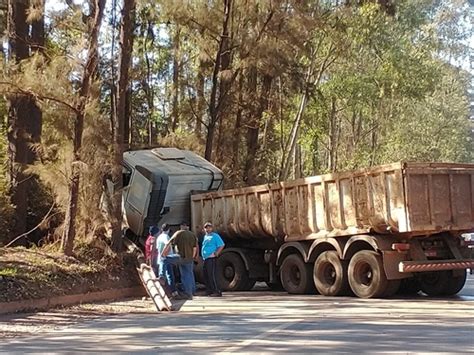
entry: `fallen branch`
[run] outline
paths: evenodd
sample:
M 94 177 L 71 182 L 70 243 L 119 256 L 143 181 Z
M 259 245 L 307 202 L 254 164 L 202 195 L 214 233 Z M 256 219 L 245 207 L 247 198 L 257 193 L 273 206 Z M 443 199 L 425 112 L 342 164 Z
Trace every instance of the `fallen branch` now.
M 43 223 L 49 216 L 50 214 L 53 210 L 56 204 L 54 202 L 51 207 L 47 213 L 44 217 L 34 228 L 27 232 L 20 235 L 15 238 L 4 247 L 9 247 L 15 242 L 23 237 L 24 237 L 31 233 L 40 227 Z M 51 216 L 51 217 L 55 215 L 60 213 L 61 212 L 57 212 L 52 215 Z

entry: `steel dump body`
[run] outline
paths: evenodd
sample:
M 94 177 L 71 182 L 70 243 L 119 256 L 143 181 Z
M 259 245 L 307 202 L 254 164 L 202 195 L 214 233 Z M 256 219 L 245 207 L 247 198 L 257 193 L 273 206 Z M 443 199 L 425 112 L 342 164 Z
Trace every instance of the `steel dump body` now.
M 216 230 L 229 240 L 240 238 L 276 240 L 280 242 L 309 240 L 324 237 L 333 237 L 372 233 L 401 235 L 405 238 L 420 235 L 426 235 L 445 231 L 464 232 L 474 230 L 474 164 L 449 164 L 405 163 L 401 162 L 357 171 L 316 176 L 285 182 L 193 195 L 191 201 L 192 226 L 194 230 L 201 230 L 204 221 L 212 221 Z

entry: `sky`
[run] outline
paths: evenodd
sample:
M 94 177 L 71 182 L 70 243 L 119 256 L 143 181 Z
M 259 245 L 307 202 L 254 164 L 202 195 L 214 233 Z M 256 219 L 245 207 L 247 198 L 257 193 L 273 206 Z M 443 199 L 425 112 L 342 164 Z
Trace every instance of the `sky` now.
M 66 7 L 65 1 L 63 0 L 46 0 L 46 11 L 52 11 L 50 10 L 57 11 L 63 9 Z M 81 1 L 75 0 L 74 1 L 74 3 L 81 3 Z

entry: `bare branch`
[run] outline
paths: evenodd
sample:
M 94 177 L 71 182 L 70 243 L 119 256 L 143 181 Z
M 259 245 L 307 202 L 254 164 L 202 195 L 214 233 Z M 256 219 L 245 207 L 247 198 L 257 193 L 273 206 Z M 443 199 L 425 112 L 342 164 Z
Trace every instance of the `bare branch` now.
M 10 246 L 15 242 L 23 237 L 25 237 L 37 229 L 45 222 L 48 217 L 50 217 L 50 214 L 53 210 L 56 204 L 54 202 L 51 207 L 44 217 L 34 228 L 27 232 L 20 235 L 15 238 L 4 247 L 8 247 Z M 52 215 L 51 216 L 51 217 L 60 213 L 61 212 L 57 212 Z
M 40 101 L 47 101 L 47 100 L 55 102 L 65 106 L 75 113 L 79 113 L 79 109 L 71 104 L 68 103 L 58 98 L 52 96 L 41 94 L 38 93 L 30 90 L 26 90 L 21 88 L 17 85 L 14 84 L 10 82 L 0 81 L 0 85 L 3 85 L 12 87 L 14 89 L 9 93 L 12 94 L 20 94 L 26 96 L 34 97 L 36 99 Z
M 208 27 L 200 23 L 195 19 L 191 18 L 189 21 L 195 24 L 202 29 L 207 30 L 210 34 L 211 38 L 212 38 L 217 41 L 219 41 L 220 37 L 220 33 L 219 33 Z
M 202 120 L 201 119 L 195 110 L 193 105 L 192 104 L 190 100 L 188 100 L 189 104 L 189 105 L 194 116 L 197 121 L 201 123 L 204 127 L 208 128 L 208 125 Z

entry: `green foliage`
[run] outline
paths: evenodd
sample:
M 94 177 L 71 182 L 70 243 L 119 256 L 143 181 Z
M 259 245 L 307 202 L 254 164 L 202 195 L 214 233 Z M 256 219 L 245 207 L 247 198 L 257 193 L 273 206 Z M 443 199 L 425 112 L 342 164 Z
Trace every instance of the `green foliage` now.
M 250 158 L 257 172 L 257 182 L 277 180 L 285 156 L 289 137 L 305 88 L 309 89 L 309 100 L 298 135 L 302 173 L 306 175 L 367 166 L 401 159 L 465 161 L 471 154 L 464 90 L 466 83 L 458 76 L 452 76 L 444 58 L 464 55 L 460 41 L 465 37 L 458 23 L 463 17 L 458 5 L 463 1 L 434 2 L 423 0 L 397 2 L 395 17 L 388 15 L 373 1 L 356 6 L 320 5 L 313 2 L 290 2 L 287 7 L 274 6 L 268 1 L 232 1 L 232 22 L 230 30 L 231 65 L 218 76 L 229 81 L 228 95 L 216 135 L 216 161 L 233 180 L 233 184 L 241 186 L 242 170 Z M 198 73 L 206 78 L 205 94 L 208 105 L 211 75 L 223 22 L 223 3 L 166 1 L 159 6 L 160 11 L 147 10 L 147 17 L 153 12 L 153 18 L 167 22 L 168 26 L 154 26 L 154 33 L 161 33 L 150 46 L 160 53 L 165 62 L 157 68 L 159 77 L 169 84 L 172 80 L 175 40 L 179 41 L 180 51 L 178 55 L 181 70 L 179 110 L 182 130 L 190 132 L 194 125 L 183 124 L 200 117 L 207 123 L 208 116 L 196 112 Z M 160 80 L 152 81 L 158 92 L 164 92 L 160 120 L 165 128 L 169 127 L 173 85 L 160 86 Z M 445 95 L 440 90 L 440 84 L 451 77 L 453 87 L 452 98 L 443 111 L 434 105 Z M 252 158 L 246 148 L 250 141 L 247 129 L 256 125 L 259 131 L 257 151 Z M 263 97 L 263 79 L 266 74 L 272 76 L 272 87 L 267 97 Z M 256 116 L 261 102 L 271 102 L 261 117 Z M 178 39 L 173 36 L 177 25 L 183 35 Z M 165 38 L 166 51 L 156 43 Z M 447 132 L 452 132 L 450 141 L 443 137 Z M 417 145 L 409 144 L 414 140 L 424 143 Z M 232 142 L 238 140 L 238 150 Z M 236 161 L 241 171 L 234 169 Z
M 131 73 L 129 115 L 131 147 L 172 146 L 204 153 L 213 108 L 218 110 L 213 147 L 214 162 L 223 169 L 228 178 L 226 188 L 277 180 L 287 160 L 291 166 L 290 178 L 361 167 L 400 160 L 451 161 L 472 162 L 473 148 L 468 117 L 467 78 L 451 64 L 466 57 L 464 22 L 465 1 L 400 0 L 396 2 L 396 16 L 387 15 L 375 2 L 341 5 L 337 2 L 249 0 L 232 0 L 227 34 L 223 35 L 225 15 L 223 2 L 171 0 L 159 1 L 143 0 L 138 2 Z M 71 172 L 73 127 L 87 38 L 87 25 L 80 6 L 74 5 L 50 14 L 45 56 L 37 55 L 18 65 L 10 65 L 4 75 L 9 84 L 1 89 L 25 92 L 36 96 L 43 112 L 43 137 L 38 149 L 42 160 L 31 168 L 51 190 L 60 213 L 65 209 Z M 79 211 L 79 234 L 92 235 L 105 223 L 98 209 L 102 188 L 102 178 L 111 172 L 112 151 L 111 116 L 117 79 L 118 29 L 120 10 L 118 5 L 115 11 L 109 12 L 108 27 L 103 27 L 99 54 L 101 62 L 87 107 L 81 159 L 81 191 Z M 0 230 L 6 230 L 11 207 L 8 202 L 5 164 L 1 164 L 0 173 Z M 6 133 L 4 125 L 0 140 L 0 161 L 6 161 Z M 297 131 L 297 148 L 291 151 L 290 135 Z M 5 107 L 0 105 L 0 115 L 5 118 Z M 218 103 L 210 104 L 213 92 Z M 48 200 L 47 193 L 37 198 Z M 216 68 L 216 59 L 222 62 Z
M 382 161 L 405 160 L 439 161 L 452 162 L 471 162 L 473 157 L 472 142 L 470 135 L 470 122 L 465 118 L 468 111 L 469 103 L 466 96 L 467 74 L 460 73 L 448 67 L 440 70 L 443 74 L 432 93 L 421 101 L 416 101 L 412 99 L 406 99 L 400 102 L 399 107 L 395 107 L 397 119 L 392 122 L 389 128 L 390 132 L 383 147 Z
M 416 7 L 411 1 L 399 2 L 397 18 L 389 17 L 378 10 L 376 5 L 369 4 L 356 9 L 348 16 L 342 15 L 340 19 L 344 24 L 351 41 L 350 50 L 327 71 L 327 79 L 313 97 L 306 114 L 304 133 L 300 137 L 300 144 L 308 151 L 316 151 L 316 159 L 312 157 L 306 160 L 307 171 L 316 172 L 351 169 L 400 160 L 437 161 L 463 162 L 472 159 L 472 144 L 470 137 L 467 100 L 466 96 L 468 83 L 459 72 L 439 57 L 444 47 L 442 40 L 432 17 L 439 11 L 449 11 L 444 7 L 425 1 L 418 1 Z
M 80 166 L 82 183 L 80 189 L 80 199 L 77 220 L 77 233 L 79 237 L 92 234 L 104 224 L 103 216 L 99 212 L 100 199 L 102 192 L 102 178 L 111 171 L 111 138 L 110 127 L 105 117 L 100 111 L 98 99 L 96 96 L 86 104 L 86 115 Z M 38 175 L 43 183 L 53 191 L 56 205 L 60 211 L 64 212 L 67 206 L 69 193 L 68 186 L 71 176 L 71 164 L 73 160 L 71 136 L 74 113 L 62 103 L 45 100 L 41 106 L 43 111 L 43 140 L 41 146 L 41 153 L 42 159 L 30 170 Z M 63 96 L 55 97 L 64 97 L 71 95 L 70 102 L 74 102 L 74 87 L 63 82 L 64 86 Z M 50 95 L 55 95 L 54 91 L 49 91 Z M 47 70 L 55 70 L 51 68 Z
M 12 267 L 8 268 L 4 268 L 0 269 L 0 276 L 5 277 L 16 277 L 18 273 L 18 271 L 16 268 Z
M 43 113 L 43 121 L 42 140 L 36 149 L 41 159 L 33 166 L 29 167 L 29 171 L 37 176 L 54 197 L 50 196 L 47 190 L 38 190 L 35 196 L 39 200 L 37 206 L 48 205 L 41 209 L 47 212 L 54 199 L 56 215 L 65 211 L 68 203 L 68 191 L 71 175 L 73 126 L 80 100 L 76 82 L 71 80 L 82 69 L 74 57 L 52 54 L 47 58 L 41 55 L 36 55 L 17 66 L 10 66 L 9 73 L 10 84 L 6 86 L 9 91 L 21 90 L 35 96 Z M 77 219 L 77 233 L 79 237 L 91 234 L 103 226 L 104 221 L 99 210 L 103 176 L 110 172 L 112 159 L 111 148 L 111 135 L 109 122 L 101 111 L 99 101 L 99 86 L 93 83 L 91 99 L 86 103 L 83 139 L 83 147 L 80 152 L 81 160 L 80 165 L 82 178 L 79 207 Z M 82 43 L 81 38 L 76 39 Z
M 0 99 L 0 246 L 8 241 L 9 229 L 10 231 L 13 212 L 13 206 L 10 204 L 10 200 L 8 194 L 7 167 L 8 162 L 6 132 L 6 127 L 7 111 L 4 99 Z
M 161 145 L 167 147 L 176 147 L 174 148 L 189 150 L 197 153 L 203 155 L 204 149 L 204 145 L 202 140 L 196 139 L 193 133 L 182 129 L 179 129 L 174 132 L 169 134 L 160 141 Z

